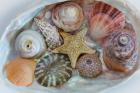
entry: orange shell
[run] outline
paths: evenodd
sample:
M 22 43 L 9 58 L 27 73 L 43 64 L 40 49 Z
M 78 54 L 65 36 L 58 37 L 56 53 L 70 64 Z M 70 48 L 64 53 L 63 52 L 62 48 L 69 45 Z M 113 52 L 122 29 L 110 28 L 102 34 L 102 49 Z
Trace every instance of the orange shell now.
M 6 72 L 7 76 L 7 77 L 14 85 L 19 86 L 28 86 L 32 84 L 34 77 L 35 63 L 33 60 L 24 59 L 20 58 L 16 58 L 16 59 L 10 61 L 5 67 Z

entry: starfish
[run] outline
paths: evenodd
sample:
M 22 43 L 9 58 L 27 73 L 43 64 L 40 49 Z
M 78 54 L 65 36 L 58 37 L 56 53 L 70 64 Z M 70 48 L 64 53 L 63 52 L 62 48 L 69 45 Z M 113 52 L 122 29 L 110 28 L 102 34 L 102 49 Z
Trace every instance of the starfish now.
M 85 43 L 84 36 L 86 35 L 87 29 L 88 28 L 83 28 L 80 32 L 75 35 L 71 35 L 68 33 L 64 32 L 60 32 L 60 33 L 62 36 L 64 40 L 64 44 L 57 48 L 52 51 L 52 52 L 59 53 L 67 54 L 69 57 L 71 62 L 72 68 L 75 68 L 77 60 L 80 55 L 84 53 L 93 54 L 97 51 L 95 50 L 94 50 L 88 47 Z

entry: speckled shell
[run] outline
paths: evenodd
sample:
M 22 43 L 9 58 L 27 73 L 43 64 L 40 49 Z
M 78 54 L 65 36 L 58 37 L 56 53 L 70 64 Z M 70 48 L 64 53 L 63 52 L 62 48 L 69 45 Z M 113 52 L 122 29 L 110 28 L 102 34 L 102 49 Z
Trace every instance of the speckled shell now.
M 103 45 L 103 44 L 105 41 L 105 39 L 109 34 L 110 33 L 114 31 L 114 29 L 119 29 L 124 27 L 125 25 L 125 15 L 120 11 L 112 6 L 100 1 L 96 1 L 95 3 L 88 5 L 84 8 L 85 14 L 88 20 L 89 26 L 89 30 L 88 34 L 91 39 L 92 40 L 96 41 L 98 44 Z
M 40 30 L 42 34 L 45 38 L 46 44 L 47 42 L 48 49 L 53 49 L 61 45 L 62 41 L 62 39 L 59 34 L 58 31 L 57 27 L 52 25 L 48 22 L 35 18 L 34 19 L 35 23 L 36 23 Z
M 137 63 L 138 57 L 138 52 L 136 44 L 136 35 L 133 33 L 136 33 L 132 30 L 125 28 L 126 29 L 122 29 L 122 31 L 117 31 L 111 34 L 108 38 L 104 48 L 103 58 L 105 63 L 108 68 L 112 70 L 126 73 L 131 72 L 135 69 L 138 62 Z
M 83 55 L 79 58 L 77 62 L 76 67 L 78 70 L 80 75 L 87 78 L 91 78 L 96 77 L 101 74 L 102 70 L 102 64 L 100 60 L 98 55 L 96 54 L 85 54 Z
M 40 33 L 35 31 L 29 30 L 28 30 L 21 32 L 17 37 L 15 43 L 15 48 L 17 52 L 18 52 L 21 57 L 28 58 L 35 58 L 39 57 L 44 53 L 46 49 L 46 45 L 44 39 Z
M 52 19 L 56 26 L 57 26 L 67 32 L 72 32 L 79 29 L 83 22 L 84 18 L 83 12 L 81 7 L 77 4 L 73 2 L 64 2 L 64 3 L 57 5 L 56 6 L 53 10 L 52 13 Z
M 70 61 L 68 57 L 69 56 L 67 56 L 63 54 L 48 54 L 46 55 L 37 62 L 37 64 L 35 72 L 35 77 L 38 83 L 43 86 L 46 87 L 47 87 L 54 86 L 52 87 L 60 86 L 67 82 L 70 78 L 72 74 L 72 70 Z
M 35 61 L 21 58 L 17 58 L 13 60 L 10 60 L 8 64 L 6 64 L 5 69 L 6 75 L 9 81 L 15 85 L 18 86 L 27 86 L 31 85 L 34 79 L 34 75 L 35 67 L 36 64 Z

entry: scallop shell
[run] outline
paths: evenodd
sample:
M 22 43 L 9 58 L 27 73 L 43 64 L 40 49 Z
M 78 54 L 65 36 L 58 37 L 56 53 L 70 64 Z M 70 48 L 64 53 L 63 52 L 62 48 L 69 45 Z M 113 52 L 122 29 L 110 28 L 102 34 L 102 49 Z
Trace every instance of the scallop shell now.
M 81 7 L 77 4 L 73 2 L 65 2 L 62 4 L 60 4 L 55 7 L 52 12 L 52 19 L 56 26 L 57 26 L 67 32 L 72 32 L 79 29 L 81 26 L 83 22 L 84 18 L 83 12 Z
M 45 38 L 46 44 L 47 42 L 48 49 L 53 49 L 61 45 L 62 42 L 62 38 L 60 36 L 58 32 L 58 28 L 57 30 L 56 26 L 54 26 L 47 22 L 42 20 L 40 20 L 36 18 L 34 18 L 34 20 L 39 28 L 41 32 Z
M 34 77 L 35 63 L 33 60 L 24 59 L 20 58 L 16 58 L 16 59 L 10 61 L 5 67 L 5 69 L 8 80 L 10 80 L 10 82 L 17 86 L 28 86 L 32 84 Z
M 46 50 L 46 45 L 44 39 L 40 33 L 35 31 L 29 30 L 27 30 L 22 32 L 17 36 L 15 44 L 15 47 L 20 56 L 26 58 L 36 58 L 41 56 Z
M 102 70 L 102 65 L 101 60 L 100 60 L 98 55 L 96 54 L 85 54 L 83 55 L 79 58 L 77 62 L 76 67 L 78 70 L 80 75 L 84 77 L 91 78 L 96 77 L 101 74 Z
M 138 63 L 137 60 L 138 62 L 138 56 L 136 44 L 136 35 L 133 33 L 136 33 L 132 30 L 133 31 L 126 29 L 122 29 L 122 31 L 117 31 L 111 34 L 108 38 L 104 48 L 104 54 L 103 58 L 105 63 L 109 69 L 116 71 L 127 73 L 129 72 L 133 72 L 133 69 L 134 71 Z
M 46 55 L 37 62 L 36 70 L 35 71 L 35 77 L 38 83 L 43 86 L 46 87 L 48 87 L 53 86 L 53 87 L 62 85 L 63 84 L 69 80 L 72 74 L 72 69 L 70 61 L 67 55 L 61 54 L 48 54 Z
M 124 27 L 125 25 L 125 16 L 121 11 L 117 9 L 112 6 L 100 1 L 96 1 L 94 4 L 86 6 L 88 7 L 86 8 L 85 9 L 85 14 L 88 20 L 89 26 L 89 30 L 88 34 L 91 40 L 95 41 L 102 46 L 105 41 L 105 39 L 109 34 L 110 33 L 114 31 L 114 29 L 119 29 Z

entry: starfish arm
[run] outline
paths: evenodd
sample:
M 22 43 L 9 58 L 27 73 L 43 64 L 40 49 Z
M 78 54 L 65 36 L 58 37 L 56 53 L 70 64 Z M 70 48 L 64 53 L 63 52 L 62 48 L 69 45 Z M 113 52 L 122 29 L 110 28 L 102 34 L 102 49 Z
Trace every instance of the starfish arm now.
M 88 30 L 87 27 L 83 27 L 82 30 L 76 35 L 81 37 L 83 37 L 81 38 L 85 37 L 86 34 Z
M 80 53 L 78 52 L 73 54 L 68 54 L 68 55 L 70 59 L 72 68 L 75 68 L 76 67 L 76 63 L 78 58 L 80 55 Z

